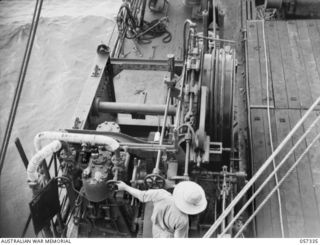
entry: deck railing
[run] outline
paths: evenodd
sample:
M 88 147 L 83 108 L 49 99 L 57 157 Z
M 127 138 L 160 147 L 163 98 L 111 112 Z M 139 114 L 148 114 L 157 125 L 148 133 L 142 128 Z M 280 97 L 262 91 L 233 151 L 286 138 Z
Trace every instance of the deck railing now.
M 246 195 L 247 191 L 253 187 L 257 180 L 270 165 L 274 160 L 275 158 L 306 120 L 320 102 L 320 96 L 312 105 L 285 138 L 274 151 L 270 156 L 262 165 L 259 170 L 255 173 L 249 181 L 238 194 L 219 217 L 206 233 L 203 237 L 206 238 L 211 237 L 215 233 L 216 233 L 221 224 L 222 224 L 242 198 Z M 218 234 L 221 236 L 228 232 L 234 223 L 246 209 L 249 205 L 277 172 L 299 145 L 314 128 L 320 119 L 320 115 L 316 117 L 316 118 L 308 128 L 276 167 L 269 175 L 266 179 L 252 195 L 246 203 L 242 207 L 224 229 Z M 264 199 L 255 210 L 235 236 L 238 237 L 250 222 L 254 218 L 264 205 L 270 198 L 274 192 L 278 190 L 280 186 L 283 182 L 300 162 L 310 149 L 320 138 L 320 133 L 315 137 L 305 150 L 284 175 L 279 182 Z

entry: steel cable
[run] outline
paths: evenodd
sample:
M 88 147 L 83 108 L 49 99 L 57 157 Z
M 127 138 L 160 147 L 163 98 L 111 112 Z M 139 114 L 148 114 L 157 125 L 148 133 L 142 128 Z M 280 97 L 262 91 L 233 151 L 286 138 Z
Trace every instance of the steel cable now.
M 268 63 L 267 48 L 265 34 L 265 21 L 262 21 L 262 30 L 263 40 L 264 50 L 265 62 L 266 78 L 267 98 L 267 114 L 268 122 L 269 138 L 270 142 L 271 152 L 272 154 L 274 152 L 274 148 L 273 141 L 271 123 L 270 107 L 269 88 L 269 76 L 268 71 L 269 71 L 268 67 Z M 277 194 L 279 209 L 279 214 L 281 233 L 281 237 L 284 238 L 284 231 L 283 218 L 282 209 L 281 196 L 280 189 L 277 189 Z M 274 176 L 275 180 L 277 186 L 279 182 L 277 173 L 276 172 Z M 273 160 L 273 169 L 277 168 L 276 167 L 276 163 L 274 158 Z
M 249 199 L 241 208 L 238 212 L 234 219 L 230 221 L 228 225 L 224 231 L 222 231 L 221 235 L 225 234 L 228 229 L 231 228 L 232 225 L 236 220 L 249 205 L 260 192 L 272 177 L 282 166 L 288 159 L 297 147 L 311 131 L 316 125 L 320 121 L 320 117 L 319 115 L 316 119 L 309 127 L 306 131 L 295 144 L 276 167 L 269 175 L 267 178 L 252 195 Z
M 20 71 L 18 82 L 16 87 L 12 104 L 10 111 L 9 118 L 7 124 L 5 133 L 2 144 L 0 155 L 0 177 L 2 171 L 7 150 L 15 118 L 20 99 L 23 86 L 31 54 L 35 36 L 38 24 L 42 6 L 44 0 L 37 0 L 33 16 L 32 22 L 25 52 L 23 59 L 22 65 Z
M 289 175 L 296 167 L 311 148 L 320 138 L 320 133 L 317 134 L 317 135 L 304 151 L 299 157 L 297 160 L 290 168 L 280 181 L 272 190 L 258 207 L 241 228 L 235 236 L 236 237 L 238 237 L 246 226 L 247 226 L 260 210 L 264 205 L 270 198 L 276 190 L 278 190 L 280 186 Z

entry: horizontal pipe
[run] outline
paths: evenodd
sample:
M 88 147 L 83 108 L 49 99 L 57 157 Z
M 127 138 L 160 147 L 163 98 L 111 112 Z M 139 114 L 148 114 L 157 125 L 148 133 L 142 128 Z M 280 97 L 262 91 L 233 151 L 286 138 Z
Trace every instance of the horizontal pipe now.
M 100 101 L 96 103 L 96 108 L 98 112 L 111 113 L 122 113 L 133 114 L 152 115 L 162 115 L 164 114 L 166 105 L 162 104 L 137 104 L 129 103 L 107 102 L 102 102 Z M 172 116 L 176 114 L 176 109 L 174 106 L 170 106 L 168 110 L 168 115 Z
M 107 136 L 102 135 L 84 134 L 69 133 L 63 132 L 53 132 L 45 131 L 47 132 L 42 132 L 37 134 L 34 139 L 34 145 L 37 152 L 41 150 L 41 141 L 44 140 L 57 140 L 72 143 L 86 143 L 94 145 L 102 145 L 106 146 L 107 149 L 111 151 L 116 151 L 120 146 L 120 145 L 114 138 Z
M 283 4 L 283 0 L 266 0 L 265 3 L 266 8 L 274 8 L 279 9 L 281 8 Z
M 174 145 L 164 145 L 166 144 L 161 145 L 153 143 L 149 144 L 133 143 L 120 143 L 120 146 L 125 149 L 136 149 L 141 150 L 156 151 L 160 150 L 165 151 L 177 151 L 177 150 Z

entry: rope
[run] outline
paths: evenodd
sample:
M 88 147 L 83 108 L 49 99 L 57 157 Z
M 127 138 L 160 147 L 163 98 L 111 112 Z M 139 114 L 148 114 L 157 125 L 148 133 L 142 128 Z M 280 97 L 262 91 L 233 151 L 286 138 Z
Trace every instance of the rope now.
M 308 152 L 313 145 L 320 139 L 320 133 L 319 133 L 308 146 L 305 150 L 300 156 L 297 160 L 290 168 L 284 176 L 280 181 L 273 189 L 264 200 L 258 207 L 251 216 L 241 228 L 235 236 L 236 237 L 238 237 L 246 226 L 251 222 L 251 221 L 264 205 L 270 198 L 276 190 L 278 190 L 280 186 L 289 175 L 293 171 L 303 158 Z
M 8 120 L 4 137 L 2 144 L 0 155 L 0 176 L 2 171 L 7 150 L 12 130 L 16 114 L 20 99 L 23 86 L 31 54 L 35 36 L 40 16 L 43 0 L 37 0 L 34 12 L 31 26 L 29 35 L 25 52 L 23 59 L 22 65 L 20 71 L 18 82 L 15 90 L 14 97 L 10 111 L 9 118 Z
M 142 27 L 139 27 L 138 21 L 134 16 L 128 4 L 124 3 L 120 8 L 117 15 L 117 24 L 119 33 L 123 33 L 126 39 L 137 39 L 138 42 L 143 43 L 150 43 L 152 39 L 158 38 L 159 37 L 165 35 L 162 40 L 164 43 L 168 43 L 171 41 L 172 37 L 171 33 L 167 30 L 167 26 L 163 22 L 163 18 L 154 20 L 150 22 L 144 21 Z
M 203 237 L 206 238 L 210 237 L 214 233 L 221 223 L 233 209 L 244 196 L 246 193 L 252 186 L 270 164 L 271 162 L 278 154 L 282 149 L 289 141 L 296 132 L 303 124 L 306 119 L 316 107 L 320 102 L 320 96 L 311 106 L 303 116 L 296 124 L 294 127 L 282 141 L 275 150 L 262 165 L 258 170 L 241 190 L 228 206 L 225 210 L 208 230 Z M 311 128 L 315 126 L 312 124 L 305 134 L 300 138 L 295 146 L 291 148 L 291 149 L 287 155 L 291 154 L 306 135 L 306 134 L 310 132 Z M 274 171 L 276 171 L 280 168 L 284 161 L 278 164 L 278 165 Z M 272 176 L 270 175 L 267 180 Z M 230 224 L 233 222 L 231 220 Z
M 301 137 L 290 150 L 281 161 L 277 166 L 267 178 L 259 187 L 249 199 L 241 208 L 238 212 L 237 214 L 229 224 L 226 229 L 222 232 L 222 235 L 229 229 L 234 222 L 242 213 L 249 205 L 260 192 L 272 177 L 282 166 L 288 159 L 297 147 L 300 144 L 316 125 L 320 120 L 320 116 L 319 115 L 316 119 L 309 127 L 306 131 Z
M 268 60 L 266 47 L 265 28 L 265 23 L 263 20 L 262 25 L 263 42 L 264 48 L 265 63 L 266 77 L 267 99 L 267 114 L 268 122 L 269 138 L 270 142 L 271 152 L 272 154 L 274 152 L 274 148 L 273 141 L 271 123 L 270 107 L 269 90 L 269 77 L 268 70 L 269 72 L 268 65 Z M 279 215 L 281 231 L 281 237 L 284 238 L 284 231 L 283 218 L 282 209 L 281 196 L 280 189 L 277 189 L 277 194 L 279 209 Z M 275 180 L 277 186 L 278 184 L 278 176 L 276 172 L 275 174 Z M 277 168 L 276 167 L 275 159 L 273 159 L 273 169 Z

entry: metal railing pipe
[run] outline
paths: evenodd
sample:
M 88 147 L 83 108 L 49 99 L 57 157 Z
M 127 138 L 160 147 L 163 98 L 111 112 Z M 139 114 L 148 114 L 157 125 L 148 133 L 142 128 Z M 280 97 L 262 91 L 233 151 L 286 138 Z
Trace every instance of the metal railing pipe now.
M 221 214 L 214 224 L 208 230 L 203 237 L 206 238 L 210 237 L 214 232 L 220 226 L 222 222 L 237 204 L 244 196 L 245 194 L 251 187 L 260 176 L 270 164 L 272 161 L 278 154 L 299 128 L 304 122 L 306 119 L 320 102 L 320 96 L 312 105 L 305 114 L 298 122 L 285 138 L 260 168 L 238 194 L 235 198 L 228 206 L 225 211 Z
M 242 232 L 245 228 L 251 221 L 256 215 L 264 205 L 270 198 L 273 194 L 280 186 L 289 175 L 300 162 L 313 145 L 320 139 L 320 133 L 319 133 L 308 146 L 305 150 L 300 156 L 297 160 L 291 167 L 281 180 L 279 182 L 272 190 L 267 196 L 264 200 L 257 208 L 254 212 L 249 218 L 246 222 L 241 228 L 235 236 L 236 237 L 238 237 Z
M 224 235 L 227 231 L 227 230 L 231 228 L 232 225 L 236 220 L 249 205 L 260 192 L 273 176 L 282 166 L 285 162 L 290 156 L 294 151 L 301 143 L 304 139 L 310 132 L 319 121 L 320 120 L 320 116 L 319 115 L 316 119 L 310 126 L 306 131 L 296 143 L 290 150 L 276 167 L 269 175 L 267 178 L 259 187 L 253 194 L 249 199 L 242 207 L 238 212 L 236 216 L 231 220 L 225 230 L 222 231 L 221 235 Z

